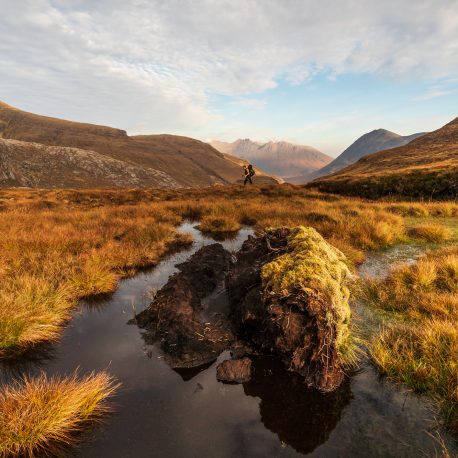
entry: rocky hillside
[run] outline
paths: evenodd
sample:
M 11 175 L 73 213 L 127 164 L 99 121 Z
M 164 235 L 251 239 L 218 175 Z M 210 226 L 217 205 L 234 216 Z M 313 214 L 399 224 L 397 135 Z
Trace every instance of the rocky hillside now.
M 0 102 L 0 138 L 21 141 L 21 144 L 10 145 L 9 163 L 12 163 L 11 155 L 15 150 L 26 163 L 21 166 L 21 182 L 35 182 L 37 178 L 27 177 L 26 170 L 35 170 L 35 177 L 42 175 L 39 183 L 47 183 L 47 186 L 77 186 L 81 187 L 100 186 L 130 186 L 191 187 L 233 183 L 240 179 L 242 174 L 241 168 L 236 159 L 232 160 L 206 143 L 191 138 L 172 135 L 154 135 L 128 136 L 125 131 L 108 127 L 62 120 L 38 115 L 25 112 Z M 46 167 L 39 173 L 40 163 L 32 158 L 39 151 L 39 157 L 50 155 L 42 164 L 56 162 L 57 150 L 44 148 L 46 146 L 59 147 L 60 160 L 70 168 L 59 178 L 49 175 Z M 94 176 L 88 164 L 92 160 L 100 165 L 94 169 Z M 276 179 L 264 175 L 263 182 L 276 183 Z M 102 177 L 102 170 L 113 171 L 114 175 Z M 63 156 L 68 153 L 72 155 L 64 160 Z M 78 173 L 81 179 L 74 181 Z M 27 143 L 31 143 L 27 154 Z M 128 175 L 133 175 L 131 180 L 127 179 Z M 14 161 L 16 167 L 20 159 Z M 84 157 L 83 150 L 89 153 Z M 82 167 L 86 173 L 80 172 Z M 118 182 L 114 176 L 120 177 Z M 6 181 L 0 185 L 6 186 Z
M 378 152 L 364 157 L 352 165 L 336 173 L 318 179 L 308 184 L 323 191 L 368 197 L 375 197 L 395 195 L 429 198 L 458 198 L 458 117 L 444 127 L 415 139 L 406 145 Z
M 354 163 L 361 158 L 367 155 L 383 150 L 393 148 L 407 144 L 411 141 L 425 134 L 423 133 L 418 133 L 406 136 L 402 136 L 390 131 L 383 129 L 378 129 L 365 134 L 359 138 L 353 143 L 342 153 L 330 163 L 313 174 L 308 178 L 316 178 L 334 173 Z
M 161 171 L 146 167 L 140 167 L 88 150 L 70 147 L 54 146 L 48 146 L 41 144 L 0 138 L 0 187 L 36 187 L 41 188 L 70 187 L 74 188 L 85 187 L 162 187 L 173 188 L 180 187 L 175 179 Z
M 256 166 L 271 174 L 283 177 L 287 181 L 291 177 L 314 172 L 330 162 L 332 158 L 312 147 L 303 145 L 298 145 L 283 141 L 262 143 L 252 141 L 248 139 L 240 139 L 232 143 L 229 143 L 216 141 L 211 143 L 215 148 L 224 153 L 235 155 L 251 162 Z

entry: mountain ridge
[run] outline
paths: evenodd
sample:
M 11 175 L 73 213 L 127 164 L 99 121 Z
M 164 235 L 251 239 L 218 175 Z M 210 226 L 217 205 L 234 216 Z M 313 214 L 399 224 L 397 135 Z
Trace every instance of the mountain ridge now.
M 457 198 L 458 194 L 458 117 L 438 129 L 416 138 L 405 145 L 380 151 L 363 157 L 353 164 L 330 175 L 318 178 L 308 185 L 323 191 L 374 198 L 393 195 L 427 198 Z
M 126 131 L 106 126 L 69 121 L 26 112 L 0 101 L 0 138 L 40 144 L 46 147 L 68 147 L 92 152 L 91 159 L 100 162 L 101 158 L 93 153 L 124 162 L 127 167 L 133 167 L 134 175 L 141 174 L 138 168 L 144 168 L 146 171 L 144 176 L 152 179 L 151 170 L 163 173 L 157 175 L 156 186 L 168 188 L 172 179 L 178 187 L 207 186 L 217 184 L 228 184 L 238 181 L 242 174 L 241 168 L 236 160 L 231 160 L 208 144 L 188 137 L 165 134 L 128 136 Z M 260 172 L 257 179 L 259 183 L 277 183 L 278 180 Z M 25 160 L 24 151 L 25 145 L 16 146 Z M 47 152 L 42 148 L 38 150 L 42 156 Z M 110 162 L 111 166 L 118 168 L 119 164 Z M 36 147 L 30 146 L 31 151 L 36 151 Z M 54 150 L 49 150 L 50 154 L 56 154 Z M 65 150 L 61 150 L 60 154 L 65 154 Z M 80 151 L 78 158 L 83 158 Z M 164 176 L 164 182 L 159 178 Z M 147 184 L 151 181 L 145 178 Z
M 379 128 L 362 135 L 356 140 L 338 156 L 331 162 L 321 169 L 307 177 L 310 179 L 316 178 L 334 173 L 354 163 L 362 157 L 380 151 L 404 145 L 417 138 L 425 134 L 424 132 L 403 136 L 383 128 Z
M 229 154 L 233 154 L 249 161 L 269 173 L 285 178 L 302 173 L 308 173 L 317 170 L 333 160 L 331 157 L 313 147 L 306 145 L 299 145 L 284 141 L 278 141 L 258 142 L 245 138 L 231 142 L 212 141 L 210 144 L 220 151 Z

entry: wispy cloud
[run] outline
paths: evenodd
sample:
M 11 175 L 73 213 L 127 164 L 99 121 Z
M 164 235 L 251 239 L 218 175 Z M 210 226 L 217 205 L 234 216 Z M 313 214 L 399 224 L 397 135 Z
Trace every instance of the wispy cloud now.
M 425 101 L 433 99 L 438 97 L 442 97 L 448 95 L 452 93 L 452 91 L 444 89 L 436 88 L 432 88 L 426 92 L 413 98 L 412 100 L 415 101 Z
M 266 108 L 267 104 L 265 100 L 253 98 L 241 98 L 234 100 L 230 103 L 233 105 L 244 107 L 250 109 L 258 110 L 262 110 Z
M 377 0 L 283 0 L 198 0 L 191 2 L 176 0 L 129 1 L 121 0 L 0 0 L 0 98 L 17 103 L 27 109 L 130 128 L 144 126 L 145 131 L 174 131 L 185 128 L 200 128 L 216 120 L 208 102 L 212 93 L 232 97 L 248 109 L 262 109 L 266 104 L 252 96 L 276 87 L 279 78 L 296 86 L 322 72 L 337 77 L 344 73 L 363 73 L 415 79 L 456 77 L 458 73 L 458 3 L 454 0 L 424 0 L 418 3 L 407 0 L 388 0 L 382 3 Z M 417 100 L 445 95 L 444 90 L 418 96 Z

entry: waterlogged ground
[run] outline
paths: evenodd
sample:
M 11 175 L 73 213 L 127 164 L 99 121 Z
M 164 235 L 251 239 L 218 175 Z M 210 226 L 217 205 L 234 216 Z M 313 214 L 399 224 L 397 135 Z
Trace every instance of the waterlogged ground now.
M 116 293 L 105 299 L 83 303 L 61 341 L 40 353 L 41 359 L 11 363 L 2 366 L 1 379 L 6 382 L 17 372 L 35 373 L 43 369 L 47 374 L 70 373 L 78 367 L 82 373 L 106 369 L 123 384 L 115 400 L 115 411 L 104 424 L 85 436 L 85 443 L 70 454 L 86 457 L 289 457 L 305 455 L 324 457 L 407 457 L 432 456 L 439 447 L 426 431 L 435 431 L 433 408 L 425 401 L 379 377 L 368 363 L 350 377 L 338 391 L 327 396 L 306 388 L 300 378 L 288 373 L 275 359 L 263 358 L 254 361 L 255 373 L 251 382 L 240 385 L 228 385 L 217 382 L 215 376 L 217 361 L 202 370 L 173 371 L 166 364 L 158 347 L 146 346 L 137 327 L 126 323 L 150 302 L 150 291 L 161 287 L 176 270 L 173 265 L 183 261 L 204 244 L 213 243 L 211 239 L 203 236 L 188 223 L 180 228 L 193 234 L 195 242 L 192 248 L 170 257 L 155 268 L 122 282 Z M 362 274 L 383 275 L 394 260 L 413 259 L 422 251 L 420 247 L 397 248 L 371 256 L 361 269 Z M 226 248 L 236 251 L 251 231 L 243 228 L 234 240 L 223 242 Z M 224 297 L 217 293 L 208 299 L 210 310 L 224 306 Z M 458 452 L 449 438 L 444 436 L 451 452 Z M 229 357 L 224 353 L 219 360 Z

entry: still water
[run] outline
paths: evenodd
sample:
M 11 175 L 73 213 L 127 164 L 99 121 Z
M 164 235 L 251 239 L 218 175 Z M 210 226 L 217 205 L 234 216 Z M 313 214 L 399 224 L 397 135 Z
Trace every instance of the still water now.
M 305 387 L 299 377 L 289 373 L 273 358 L 254 359 L 254 375 L 251 381 L 242 385 L 229 385 L 216 382 L 216 361 L 204 368 L 178 373 L 167 366 L 158 346 L 146 346 L 136 325 L 126 324 L 134 315 L 148 305 L 150 292 L 163 286 L 170 275 L 176 271 L 175 264 L 182 262 L 203 245 L 215 242 L 186 223 L 180 227 L 180 231 L 193 233 L 194 246 L 166 259 L 153 269 L 121 282 L 117 291 L 106 299 L 82 303 L 60 342 L 44 351 L 33 361 L 24 361 L 1 366 L 0 378 L 5 382 L 19 372 L 36 373 L 42 370 L 49 374 L 68 374 L 79 368 L 80 373 L 107 370 L 123 384 L 114 400 L 115 410 L 104 423 L 85 435 L 83 444 L 69 454 L 81 457 L 222 457 L 291 457 L 307 455 L 321 457 L 416 457 L 433 455 L 437 445 L 427 432 L 434 430 L 434 411 L 427 402 L 380 378 L 367 362 L 334 393 L 325 395 Z M 370 257 L 361 272 L 382 275 L 390 262 L 391 252 Z M 234 239 L 222 242 L 227 249 L 236 252 L 252 230 L 244 227 Z M 409 258 L 416 255 L 409 252 L 402 255 L 397 250 L 396 259 Z M 451 439 L 445 436 L 451 452 L 457 452 Z M 229 357 L 225 352 L 218 360 Z

